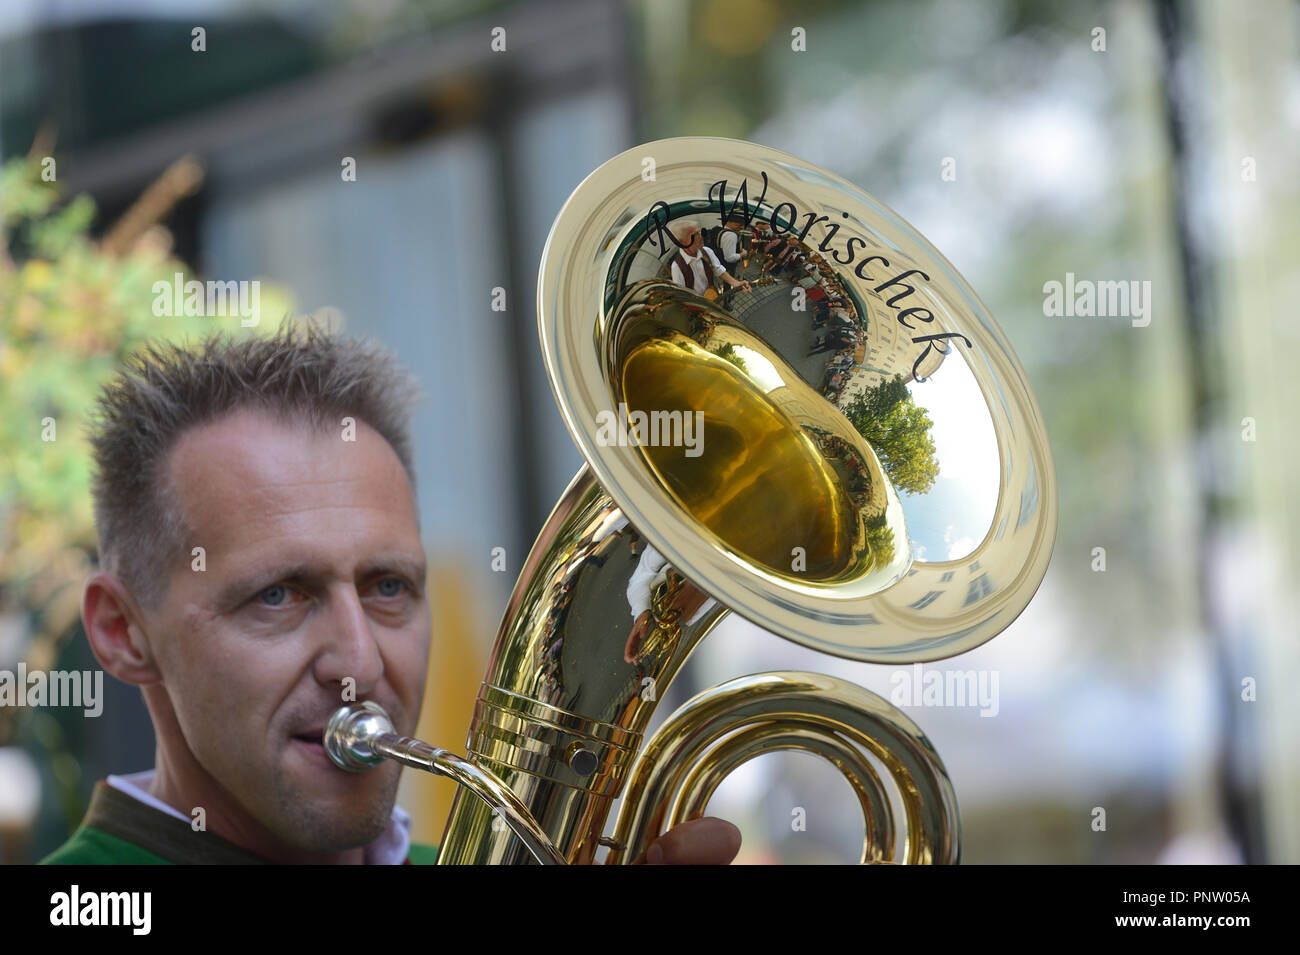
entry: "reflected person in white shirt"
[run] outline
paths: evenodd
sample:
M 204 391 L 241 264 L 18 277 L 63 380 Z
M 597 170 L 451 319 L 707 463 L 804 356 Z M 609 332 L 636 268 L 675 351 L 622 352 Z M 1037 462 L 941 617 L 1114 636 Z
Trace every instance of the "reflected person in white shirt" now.
M 727 272 L 715 253 L 704 245 L 701 227 L 696 220 L 684 220 L 673 224 L 671 232 L 682 247 L 671 259 L 670 277 L 674 283 L 703 296 L 713 285 L 713 277 L 720 279 L 729 286 L 747 292 L 751 290 L 750 282 L 737 280 Z

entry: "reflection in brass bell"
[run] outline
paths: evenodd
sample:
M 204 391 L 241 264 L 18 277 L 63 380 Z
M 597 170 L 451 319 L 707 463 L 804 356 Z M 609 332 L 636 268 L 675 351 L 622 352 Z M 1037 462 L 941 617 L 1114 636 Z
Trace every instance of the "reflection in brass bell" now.
M 614 396 L 633 414 L 640 411 L 652 429 L 656 414 L 695 424 L 696 447 L 673 441 L 638 442 L 651 471 L 674 500 L 732 553 L 759 564 L 774 575 L 820 584 L 872 576 L 878 590 L 896 583 L 911 561 L 901 507 L 867 441 L 761 337 L 718 307 L 667 281 L 645 280 L 634 286 L 615 309 L 608 355 L 619 376 L 612 380 Z M 796 571 L 790 558 L 800 550 L 805 558 Z M 868 526 L 885 526 L 885 534 L 869 535 Z
M 979 646 L 1006 627 L 1029 601 L 1046 571 L 1056 527 L 1055 473 L 1042 418 L 1017 358 L 977 296 L 937 250 L 893 212 L 856 186 L 787 154 L 753 144 L 707 137 L 653 142 L 614 158 L 590 175 L 561 211 L 547 244 L 539 276 L 539 319 L 544 355 L 561 410 L 597 481 L 669 563 L 731 609 L 766 629 L 825 652 L 876 663 L 937 660 Z M 608 440 L 608 423 L 637 411 L 703 419 L 698 457 L 655 441 Z M 655 156 L 656 179 L 646 182 L 637 172 L 643 156 Z

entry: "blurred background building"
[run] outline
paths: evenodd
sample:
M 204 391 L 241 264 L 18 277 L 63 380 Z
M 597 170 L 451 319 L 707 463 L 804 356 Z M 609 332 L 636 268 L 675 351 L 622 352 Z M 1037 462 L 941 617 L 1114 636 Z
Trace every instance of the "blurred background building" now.
M 734 136 L 790 151 L 859 184 L 899 212 L 943 251 L 991 308 L 1025 366 L 1051 435 L 1062 504 L 1054 559 L 1037 597 L 1016 624 L 982 649 L 928 667 L 997 673 L 997 715 L 974 708 L 910 707 L 949 767 L 961 807 L 966 862 L 1300 862 L 1300 702 L 1288 686 L 1299 677 L 1300 448 L 1293 422 L 1300 386 L 1284 364 L 1298 342 L 1300 20 L 1294 3 L 986 0 L 665 0 L 520 2 L 188 0 L 11 0 L 0 12 L 0 120 L 6 248 L 0 276 L 0 416 L 6 457 L 0 476 L 0 670 L 37 658 L 64 669 L 94 666 L 76 621 L 77 576 L 87 565 L 84 460 L 54 474 L 34 434 L 53 395 L 72 435 L 125 336 L 177 335 L 139 293 L 84 307 L 59 299 L 59 332 L 77 343 L 78 362 L 54 363 L 24 302 L 83 245 L 119 262 L 126 238 L 204 279 L 266 281 L 301 313 L 318 313 L 394 348 L 425 385 L 414 428 L 424 538 L 430 558 L 435 641 L 422 738 L 459 749 L 498 620 L 532 538 L 581 461 L 554 405 L 537 346 L 535 270 L 552 220 L 576 184 L 608 158 L 641 142 L 676 135 Z M 68 835 L 96 778 L 153 766 L 152 728 L 137 691 L 108 679 L 103 716 L 90 721 L 55 709 L 9 714 L 0 725 L 0 850 L 8 861 L 36 860 Z M 767 755 L 725 782 L 709 809 L 742 825 L 745 861 L 853 861 L 862 829 L 848 784 L 814 757 Z M 661 713 L 713 682 L 762 669 L 823 669 L 889 696 L 899 669 L 821 658 L 731 617 L 703 646 Z M 1048 315 L 1046 284 L 1076 280 L 1150 282 L 1150 322 Z M 406 779 L 402 792 L 423 840 L 437 842 L 450 800 L 449 783 Z M 58 178 L 36 199 L 19 174 L 54 157 Z M 92 198 L 46 230 L 20 230 L 83 195 Z M 105 334 L 94 309 L 112 308 L 124 334 Z M 39 532 L 44 563 L 24 562 Z

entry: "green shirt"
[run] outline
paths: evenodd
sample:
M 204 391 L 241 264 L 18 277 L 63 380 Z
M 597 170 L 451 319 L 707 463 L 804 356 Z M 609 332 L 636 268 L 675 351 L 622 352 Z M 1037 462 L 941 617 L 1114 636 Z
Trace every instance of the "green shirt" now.
M 96 784 L 85 819 L 69 840 L 40 862 L 44 865 L 115 865 L 220 864 L 267 864 L 266 860 L 214 834 L 195 830 L 185 821 L 169 815 L 101 781 Z M 412 864 L 434 864 L 438 847 L 411 843 L 406 860 Z

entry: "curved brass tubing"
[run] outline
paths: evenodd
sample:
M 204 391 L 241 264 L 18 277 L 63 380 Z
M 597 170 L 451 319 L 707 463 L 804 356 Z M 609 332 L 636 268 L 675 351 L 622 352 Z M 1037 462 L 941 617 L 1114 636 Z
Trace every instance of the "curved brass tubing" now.
M 624 806 L 616 825 L 609 862 L 638 859 L 652 842 L 671 827 L 703 815 L 707 803 L 724 778 L 747 760 L 781 749 L 805 750 L 824 757 L 839 769 L 856 792 L 866 825 L 861 863 L 893 862 L 895 832 L 890 802 L 876 770 L 863 754 L 868 752 L 883 764 L 904 807 L 906 822 L 903 861 L 912 864 L 956 864 L 959 860 L 959 816 L 954 791 L 941 760 L 918 726 L 884 699 L 854 684 L 827 675 L 802 672 L 769 672 L 737 678 L 702 692 L 674 713 L 647 745 L 629 781 Z

